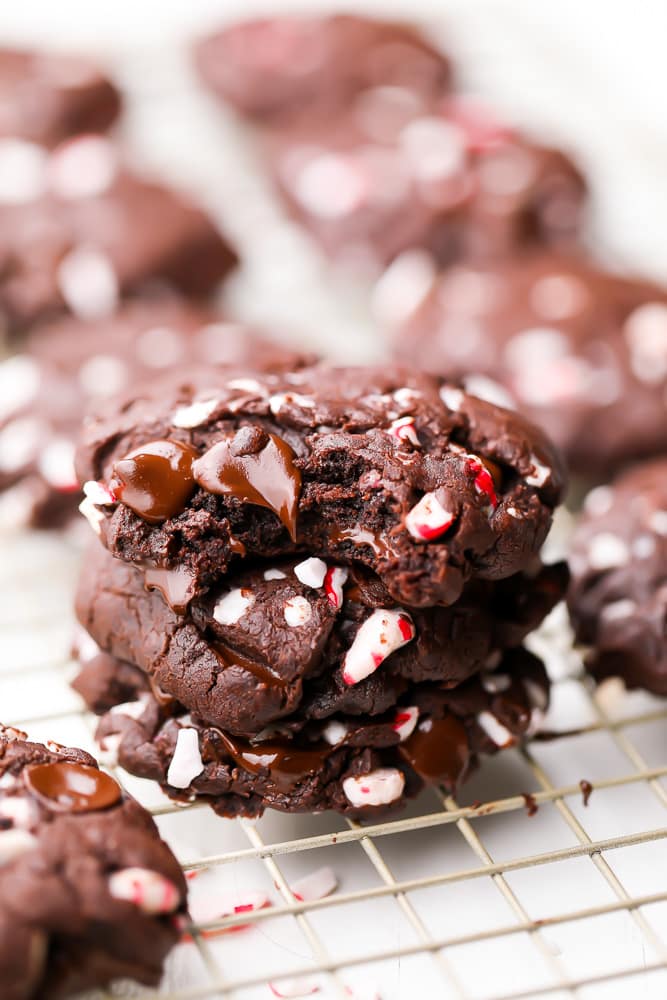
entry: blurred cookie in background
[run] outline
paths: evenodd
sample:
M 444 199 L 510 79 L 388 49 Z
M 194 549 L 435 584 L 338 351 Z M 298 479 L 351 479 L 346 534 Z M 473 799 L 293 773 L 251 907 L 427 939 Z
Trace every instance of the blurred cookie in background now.
M 573 244 L 582 226 L 586 200 L 585 180 L 564 153 L 534 143 L 502 125 L 463 98 L 425 99 L 419 94 L 391 87 L 360 91 L 339 116 L 270 130 L 262 134 L 263 150 L 278 189 L 289 210 L 331 258 L 344 269 L 376 278 L 401 252 L 424 248 L 438 265 L 448 265 L 471 256 L 481 259 L 500 257 L 519 247 Z
M 116 119 L 121 109 L 121 97 L 115 86 L 93 62 L 86 58 L 50 52 L 36 52 L 3 48 L 0 52 L 0 150 L 13 140 L 23 140 L 50 148 L 68 137 L 88 132 L 105 132 Z M 17 163 L 23 158 L 28 171 L 30 151 L 15 141 L 13 155 Z
M 469 391 L 506 405 L 514 405 L 544 428 L 564 451 L 572 469 L 587 479 L 602 479 L 624 465 L 648 456 L 667 453 L 667 289 L 643 280 L 617 276 L 580 257 L 547 251 L 508 257 L 496 263 L 460 265 L 436 275 L 424 259 L 405 260 L 376 287 L 376 305 L 379 319 L 390 330 L 395 356 L 432 372 L 463 377 Z
M 598 487 L 589 493 L 572 544 L 570 562 L 572 574 L 568 603 L 576 639 L 591 648 L 585 663 L 596 678 L 621 677 L 629 688 L 643 688 L 663 696 L 667 694 L 667 457 L 636 466 L 609 486 Z
M 23 331 L 34 322 L 67 311 L 84 320 L 111 314 L 122 297 L 154 279 L 165 280 L 185 293 L 197 296 L 211 293 L 237 261 L 236 254 L 208 217 L 185 197 L 157 183 L 135 175 L 122 165 L 116 148 L 104 137 L 89 135 L 67 141 L 50 152 L 34 144 L 24 145 L 18 159 L 15 145 L 0 143 L 0 321 L 10 333 Z
M 220 97 L 246 116 L 264 124 L 279 124 L 298 119 L 319 122 L 349 106 L 349 101 L 363 91 L 388 88 L 402 94 L 419 96 L 427 101 L 448 91 L 452 79 L 449 59 L 428 41 L 419 30 L 408 25 L 346 15 L 323 17 L 290 16 L 243 21 L 225 28 L 201 41 L 195 49 L 195 61 L 205 84 Z

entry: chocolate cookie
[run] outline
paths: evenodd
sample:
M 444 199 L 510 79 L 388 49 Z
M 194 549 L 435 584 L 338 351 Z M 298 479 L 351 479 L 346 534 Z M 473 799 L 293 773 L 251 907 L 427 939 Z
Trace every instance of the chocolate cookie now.
M 322 17 L 285 17 L 245 21 L 225 28 L 200 42 L 195 51 L 197 65 L 206 85 L 248 117 L 271 123 L 300 119 L 320 120 L 349 105 L 350 99 L 362 92 L 389 89 L 428 100 L 447 91 L 451 74 L 448 60 L 414 28 L 404 24 L 386 22 L 347 15 Z
M 125 794 L 115 780 L 98 768 L 94 759 L 82 750 L 32 743 L 19 731 L 0 726 L 0 977 L 3 1000 L 54 1000 L 85 989 L 105 986 L 119 978 L 133 978 L 147 985 L 157 985 L 167 953 L 179 939 L 175 916 L 185 912 L 186 886 L 183 874 L 148 813 Z
M 492 753 L 511 745 L 538 727 L 548 703 L 548 679 L 540 661 L 521 648 L 506 652 L 497 668 L 450 690 L 428 683 L 408 685 L 395 709 L 378 716 L 338 715 L 323 722 L 312 722 L 296 734 L 273 727 L 251 742 L 207 724 L 172 704 L 166 709 L 154 695 L 141 687 L 141 674 L 137 672 L 137 698 L 113 708 L 101 719 L 96 735 L 102 747 L 131 773 L 159 781 L 168 794 L 187 801 L 203 796 L 220 816 L 258 816 L 267 807 L 289 812 L 333 810 L 364 819 L 398 808 L 427 784 L 438 784 L 453 794 L 476 766 L 479 753 Z
M 491 267 L 464 266 L 441 273 L 423 302 L 394 328 L 395 355 L 432 372 L 455 376 L 479 373 L 465 382 L 469 390 L 510 405 L 512 401 L 545 429 L 563 449 L 572 467 L 587 477 L 604 477 L 623 464 L 667 450 L 667 290 L 645 281 L 616 277 L 581 258 L 547 253 L 511 257 Z M 389 301 L 410 301 L 410 289 L 385 289 Z
M 0 492 L 0 524 L 55 527 L 72 518 L 82 497 L 74 471 L 74 449 L 84 415 L 102 400 L 143 380 L 187 364 L 216 365 L 254 365 L 268 369 L 296 367 L 303 359 L 291 350 L 256 334 L 241 325 L 226 321 L 212 310 L 167 294 L 123 303 L 111 316 L 94 320 L 66 317 L 36 328 L 28 338 L 24 353 L 0 363 Z
M 454 686 L 498 660 L 502 650 L 519 645 L 564 594 L 567 576 L 563 563 L 497 582 L 474 581 L 454 606 L 407 610 L 397 606 L 378 578 L 364 569 L 329 566 L 320 559 L 280 560 L 237 572 L 204 598 L 191 601 L 188 618 L 179 617 L 163 600 L 165 574 L 140 571 L 114 558 L 96 543 L 86 553 L 76 601 L 77 617 L 99 648 L 78 653 L 85 667 L 75 686 L 92 708 L 101 705 L 100 682 L 109 673 L 109 655 L 141 667 L 164 702 L 176 700 L 210 723 L 237 734 L 252 735 L 279 720 L 296 732 L 310 720 L 327 718 L 337 713 L 375 716 L 394 706 L 411 683 L 436 680 L 444 687 Z M 116 688 L 125 682 L 118 671 L 114 671 Z
M 120 111 L 121 101 L 117 90 L 95 65 L 84 59 L 62 54 L 2 49 L 0 55 L 0 165 L 5 166 L 11 162 L 5 157 L 10 156 L 17 178 L 30 172 L 33 162 L 31 148 L 18 140 L 24 140 L 46 146 L 52 146 L 71 136 L 87 132 L 103 132 L 111 125 Z M 6 175 L 0 168 L 0 189 Z
M 245 556 L 270 558 L 295 553 L 320 557 L 332 564 L 360 563 L 377 573 L 395 601 L 415 608 L 455 602 L 469 578 L 500 579 L 527 568 L 542 545 L 564 485 L 561 458 L 544 435 L 520 417 L 468 395 L 444 381 L 403 369 L 371 368 L 341 369 L 316 366 L 292 373 L 252 376 L 211 373 L 202 379 L 149 385 L 129 398 L 108 405 L 100 417 L 88 423 L 78 454 L 78 469 L 88 499 L 83 507 L 111 553 L 137 565 L 171 571 L 161 575 L 163 590 L 178 594 L 177 606 L 205 592 Z
M 568 604 L 577 640 L 592 648 L 586 660 L 587 666 L 598 679 L 618 675 L 631 688 L 642 687 L 660 695 L 667 695 L 667 459 L 663 458 L 633 468 L 611 485 L 596 488 L 587 496 L 583 513 L 573 539 L 570 563 L 572 575 Z
M 337 116 L 266 131 L 263 138 L 266 155 L 279 190 L 293 215 L 307 228 L 327 253 L 341 263 L 376 274 L 403 252 L 423 248 L 442 266 L 463 259 L 503 255 L 513 248 L 535 244 L 572 242 L 581 226 L 585 191 L 582 177 L 564 153 L 534 143 L 499 125 L 458 98 L 428 102 L 390 87 L 358 93 L 351 106 Z
M 0 319 L 13 330 L 66 310 L 86 320 L 111 314 L 119 298 L 151 279 L 163 279 L 189 294 L 202 295 L 212 291 L 236 261 L 236 256 L 209 219 L 180 195 L 161 186 L 138 177 L 121 167 L 113 145 L 100 136 L 84 136 L 65 143 L 49 153 L 37 146 L 32 146 L 32 167 L 17 170 L 3 163 L 3 156 L 11 155 L 0 146 Z

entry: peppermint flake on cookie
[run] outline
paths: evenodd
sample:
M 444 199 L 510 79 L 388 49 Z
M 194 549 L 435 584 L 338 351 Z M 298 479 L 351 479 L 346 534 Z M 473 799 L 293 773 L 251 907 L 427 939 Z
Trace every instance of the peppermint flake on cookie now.
M 307 623 L 312 616 L 312 609 L 310 604 L 306 598 L 298 596 L 288 600 L 285 605 L 284 612 L 284 616 L 285 620 L 290 627 L 298 627 Z
M 408 513 L 405 518 L 405 526 L 409 533 L 416 539 L 420 541 L 429 541 L 439 536 L 449 529 L 454 522 L 456 516 L 442 506 L 435 493 L 426 493 Z
M 348 576 L 348 570 L 340 567 L 330 567 L 327 571 L 324 581 L 325 590 L 330 604 L 337 610 L 341 608 L 344 599 L 343 588 Z
M 178 734 L 175 750 L 167 774 L 167 783 L 175 788 L 187 788 L 190 784 L 202 771 L 204 767 L 199 748 L 199 740 L 197 730 L 190 728 L 180 728 Z
M 220 402 L 216 399 L 196 401 L 189 405 L 180 407 L 174 412 L 171 421 L 172 426 L 185 429 L 191 429 L 202 425 L 214 411 Z
M 399 736 L 399 741 L 403 742 L 411 735 L 415 728 L 419 717 L 419 709 L 415 706 L 410 706 L 406 707 L 399 707 L 396 711 L 395 717 L 391 727 Z
M 403 610 L 377 609 L 361 625 L 350 648 L 346 653 L 343 663 L 343 680 L 346 685 L 354 685 L 374 672 L 389 655 L 415 638 L 416 631 L 410 616 Z
M 385 432 L 390 436 L 402 441 L 408 441 L 415 447 L 421 447 L 417 433 L 414 427 L 414 417 L 410 416 L 404 416 L 393 421 Z
M 323 585 L 328 571 L 326 563 L 320 559 L 313 556 L 294 566 L 294 572 L 298 580 L 303 584 L 313 589 L 319 589 Z
M 213 611 L 213 618 L 220 624 L 226 626 L 236 624 L 253 605 L 256 600 L 252 591 L 246 588 L 235 588 L 219 599 L 216 604 Z
M 402 772 L 395 768 L 381 768 L 368 774 L 351 776 L 345 779 L 342 784 L 344 794 L 352 806 L 361 807 L 385 805 L 395 801 L 401 797 L 405 783 L 405 778 Z

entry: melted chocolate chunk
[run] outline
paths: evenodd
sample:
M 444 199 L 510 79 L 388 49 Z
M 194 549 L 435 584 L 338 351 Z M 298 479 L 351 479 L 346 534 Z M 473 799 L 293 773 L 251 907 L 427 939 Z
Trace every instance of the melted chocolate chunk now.
M 80 813 L 106 809 L 118 803 L 122 796 L 121 788 L 116 781 L 107 774 L 92 766 L 67 762 L 52 762 L 31 766 L 25 770 L 25 781 L 29 790 L 43 805 L 54 811 Z
M 239 766 L 253 775 L 257 775 L 268 772 L 273 783 L 280 792 L 287 794 L 305 778 L 320 771 L 332 748 L 324 745 L 310 749 L 297 748 L 291 741 L 275 741 L 258 743 L 254 745 L 236 737 L 232 738 L 228 734 L 218 731 L 226 750 Z
M 296 541 L 297 506 L 301 488 L 301 475 L 294 463 L 294 453 L 289 445 L 277 435 L 264 433 L 260 428 L 241 428 L 231 441 L 220 441 L 192 465 L 195 480 L 204 489 L 212 493 L 233 496 L 244 502 L 268 508 L 276 513 L 288 531 L 292 540 Z
M 187 445 L 174 441 L 165 440 L 150 442 L 131 452 L 113 466 L 111 489 L 118 499 L 148 523 L 157 524 L 177 515 L 183 510 L 195 488 L 195 481 L 192 473 L 193 463 L 197 456 L 196 450 Z
M 167 569 L 156 567 L 148 567 L 144 573 L 145 588 L 149 590 L 154 589 L 159 591 L 166 602 L 177 614 L 185 614 L 189 603 L 194 595 L 194 581 L 191 573 L 186 566 L 180 566 L 173 569 Z
M 440 783 L 452 788 L 457 787 L 466 774 L 470 764 L 470 752 L 469 739 L 463 724 L 454 714 L 447 713 L 440 719 L 427 719 L 417 727 L 408 739 L 399 749 L 401 754 L 417 773 L 428 783 Z

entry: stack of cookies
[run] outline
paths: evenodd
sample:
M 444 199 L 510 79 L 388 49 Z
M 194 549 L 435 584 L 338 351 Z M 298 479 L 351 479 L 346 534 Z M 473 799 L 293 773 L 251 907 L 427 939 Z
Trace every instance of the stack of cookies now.
M 475 765 L 477 756 L 511 744 L 534 727 L 548 703 L 548 682 L 541 663 L 520 645 L 563 594 L 565 567 L 542 567 L 538 556 L 563 490 L 562 460 L 544 434 L 519 416 L 471 396 L 442 379 L 398 368 L 335 369 L 317 364 L 282 373 L 195 369 L 157 381 L 108 403 L 87 425 L 78 454 L 78 469 L 86 497 L 81 507 L 99 537 L 87 555 L 77 598 L 82 668 L 76 687 L 101 718 L 98 734 L 103 747 L 131 772 L 158 780 L 169 794 L 188 800 L 204 796 L 220 815 L 258 815 L 267 806 L 288 811 L 334 809 L 357 817 L 398 805 L 430 782 L 454 791 Z

